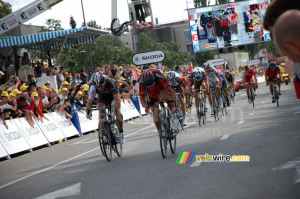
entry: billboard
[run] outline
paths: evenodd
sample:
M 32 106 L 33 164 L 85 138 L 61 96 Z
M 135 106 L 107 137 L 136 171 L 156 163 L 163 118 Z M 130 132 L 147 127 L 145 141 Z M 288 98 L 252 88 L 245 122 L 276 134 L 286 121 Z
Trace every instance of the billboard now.
M 220 5 L 202 8 L 199 8 L 188 10 L 189 20 L 194 52 L 197 52 L 215 49 L 248 44 L 265 41 L 270 41 L 269 32 L 263 29 L 263 20 L 266 10 L 266 5 L 264 0 L 250 0 L 252 1 L 247 1 Z

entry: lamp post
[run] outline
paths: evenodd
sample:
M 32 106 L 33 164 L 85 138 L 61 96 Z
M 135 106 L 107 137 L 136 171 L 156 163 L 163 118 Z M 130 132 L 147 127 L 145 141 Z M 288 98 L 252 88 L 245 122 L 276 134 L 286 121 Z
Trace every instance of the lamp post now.
M 90 61 L 90 65 L 91 71 L 92 73 L 94 71 L 93 67 L 92 58 L 90 47 L 89 43 L 88 46 L 88 52 Z M 86 26 L 85 16 L 84 11 L 83 5 L 83 1 L 81 0 L 82 10 L 84 22 L 84 26 Z

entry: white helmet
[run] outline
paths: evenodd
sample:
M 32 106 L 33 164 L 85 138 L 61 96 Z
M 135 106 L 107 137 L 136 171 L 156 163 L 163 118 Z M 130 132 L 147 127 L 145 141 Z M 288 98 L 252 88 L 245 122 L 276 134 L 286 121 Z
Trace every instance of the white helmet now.
M 105 80 L 105 78 L 101 72 L 97 72 L 95 73 L 91 76 L 92 84 L 96 87 L 100 87 L 104 84 Z
M 176 73 L 174 71 L 170 71 L 169 73 L 168 71 L 167 78 L 169 80 L 171 80 L 176 78 Z

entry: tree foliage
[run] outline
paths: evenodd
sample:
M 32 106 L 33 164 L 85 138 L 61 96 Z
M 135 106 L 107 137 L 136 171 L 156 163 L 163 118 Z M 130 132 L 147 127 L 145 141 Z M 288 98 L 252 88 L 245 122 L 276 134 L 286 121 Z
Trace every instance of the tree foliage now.
M 2 0 L 0 0 L 0 18 L 2 18 L 12 13 L 12 7 L 10 3 L 6 2 L 5 2 Z
M 77 25 L 76 21 L 74 19 L 72 15 L 70 18 L 70 27 L 73 29 L 75 29 Z
M 86 25 L 89 27 L 96 28 L 97 29 L 101 29 L 101 25 L 98 25 L 95 20 L 90 20 L 89 23 L 88 21 Z M 82 27 L 84 27 L 84 21 L 82 24 Z
M 46 25 L 47 26 L 43 26 L 41 30 L 41 32 L 47 32 L 56 31 L 63 30 L 62 26 L 61 25 L 61 20 L 51 19 L 47 19 L 45 23 Z
M 143 52 L 156 50 L 160 50 L 164 51 L 166 57 L 163 63 L 163 64 L 169 66 L 167 67 L 173 68 L 175 65 L 179 65 L 183 64 L 188 63 L 191 61 L 191 56 L 189 53 L 183 52 L 180 51 L 180 44 L 176 43 L 177 42 L 163 43 L 155 42 L 155 41 L 151 39 L 148 33 L 142 33 L 139 38 L 137 46 L 137 52 Z
M 91 51 L 92 55 L 93 66 L 95 67 L 100 66 L 105 63 L 112 64 L 119 64 L 117 65 L 126 64 L 131 64 L 131 58 L 133 54 L 133 51 L 122 43 L 122 42 L 119 38 L 115 38 L 108 36 L 103 36 L 95 41 L 95 42 L 90 44 Z M 67 67 L 71 69 L 71 71 L 78 72 L 82 69 L 90 69 L 89 59 L 88 48 L 87 44 L 76 48 L 69 48 L 64 50 L 60 59 L 60 62 Z
M 201 7 L 205 7 L 209 5 L 210 5 L 210 0 L 194 0 L 194 7 L 197 8 Z
M 209 60 L 214 59 L 214 55 L 217 55 L 218 54 L 217 50 L 211 50 L 209 51 L 197 52 L 196 55 L 196 62 L 198 66 L 202 66 L 203 64 Z

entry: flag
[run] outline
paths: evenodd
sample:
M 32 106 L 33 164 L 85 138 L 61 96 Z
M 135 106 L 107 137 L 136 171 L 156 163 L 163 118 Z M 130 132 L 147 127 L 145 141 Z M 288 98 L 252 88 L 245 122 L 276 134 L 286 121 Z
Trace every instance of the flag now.
M 132 78 L 132 80 L 137 80 L 139 77 L 137 70 L 134 66 L 131 66 Z

